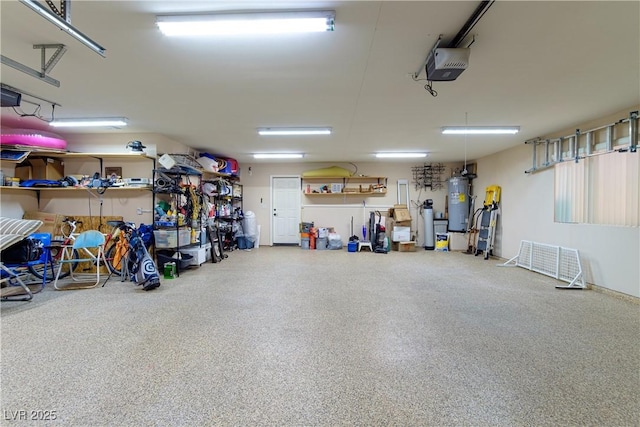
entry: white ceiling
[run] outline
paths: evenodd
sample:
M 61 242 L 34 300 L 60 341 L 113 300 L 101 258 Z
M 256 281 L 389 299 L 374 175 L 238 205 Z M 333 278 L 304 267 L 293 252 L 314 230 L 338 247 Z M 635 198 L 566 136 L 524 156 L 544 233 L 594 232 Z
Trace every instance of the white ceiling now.
M 554 2 L 532 1 L 496 1 L 471 32 L 475 36 L 468 67 L 455 82 L 433 82 L 439 96 L 433 98 L 423 87 L 426 82 L 411 79 L 440 35 L 451 40 L 481 2 L 447 1 L 71 1 L 72 25 L 107 49 L 104 59 L 16 0 L 0 1 L 2 55 L 33 68 L 40 69 L 40 51 L 32 49 L 34 44 L 63 43 L 69 49 L 49 75 L 61 82 L 59 89 L 5 65 L 1 67 L 1 82 L 62 105 L 55 110 L 56 117 L 124 116 L 130 120 L 126 130 L 107 130 L 116 133 L 156 132 L 195 148 L 247 162 L 255 152 L 304 151 L 306 162 L 371 161 L 376 151 L 429 151 L 429 162 L 463 161 L 464 157 L 475 159 L 521 144 L 528 139 L 549 134 L 640 104 L 640 2 L 582 1 Z M 336 10 L 336 32 L 281 36 L 191 39 L 168 39 L 155 26 L 156 13 L 279 9 L 294 10 L 311 8 Z M 467 137 L 440 135 L 441 125 L 465 125 L 465 115 L 469 125 L 519 125 L 522 131 L 517 136 Z M 258 137 L 255 128 L 275 126 L 331 126 L 335 132 L 330 137 Z M 12 108 L 2 108 L 3 126 L 46 128 L 46 123 L 35 119 L 17 121 Z M 42 102 L 41 115 L 50 116 L 50 106 Z M 29 104 L 23 104 L 25 113 L 34 110 Z

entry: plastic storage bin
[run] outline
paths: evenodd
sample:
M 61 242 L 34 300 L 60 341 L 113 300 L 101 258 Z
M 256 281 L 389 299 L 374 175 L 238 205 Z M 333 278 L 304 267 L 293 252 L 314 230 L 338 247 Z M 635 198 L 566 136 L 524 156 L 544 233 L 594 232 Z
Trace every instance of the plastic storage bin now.
M 301 248 L 306 250 L 310 249 L 310 240 L 307 236 L 307 238 L 301 238 Z
M 207 261 L 211 260 L 211 243 L 207 243 L 201 246 L 195 246 L 184 248 L 180 248 L 180 253 L 184 255 L 186 254 L 192 257 L 191 261 L 191 265 L 199 266 Z
M 178 246 L 178 239 L 181 247 L 191 245 L 191 234 L 189 228 L 183 228 L 179 230 L 179 235 L 176 230 L 154 230 L 155 248 L 174 248 Z
M 448 220 L 446 219 L 435 219 L 433 220 L 434 226 L 434 232 L 435 234 L 442 233 L 447 233 L 448 224 Z
M 159 271 L 164 271 L 164 264 L 168 262 L 175 262 L 178 272 L 183 270 L 187 268 L 191 265 L 193 257 L 187 254 L 180 254 L 180 258 L 174 258 L 172 251 L 164 251 L 156 253 L 157 262 L 157 266 Z
M 324 238 L 320 238 L 316 239 L 316 250 L 325 250 L 329 249 L 327 247 L 328 241 L 326 237 L 322 237 Z
M 251 249 L 254 247 L 254 243 L 250 239 L 245 236 L 238 236 L 236 240 L 238 248 L 242 250 Z

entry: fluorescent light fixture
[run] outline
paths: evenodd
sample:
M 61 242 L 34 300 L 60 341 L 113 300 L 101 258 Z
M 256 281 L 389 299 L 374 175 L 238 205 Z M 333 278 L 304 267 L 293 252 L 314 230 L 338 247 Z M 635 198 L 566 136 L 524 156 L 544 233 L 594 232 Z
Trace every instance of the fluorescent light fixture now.
M 332 132 L 332 128 L 286 128 L 288 127 L 280 128 L 274 128 L 258 128 L 259 135 L 266 136 L 278 136 L 301 135 L 330 135 Z
M 296 12 L 260 12 L 238 13 L 203 14 L 161 15 L 156 16 L 156 22 L 160 30 L 167 36 L 197 36 L 220 35 L 263 34 L 314 32 L 334 31 L 335 11 L 298 11 Z
M 54 127 L 122 127 L 127 125 L 127 119 L 123 117 L 114 117 L 112 118 L 83 118 L 55 119 L 48 124 Z
M 303 158 L 304 155 L 300 153 L 265 153 L 261 154 L 253 154 L 254 158 L 259 159 L 284 159 Z
M 24 4 L 64 31 L 65 31 L 73 37 L 97 53 L 104 57 L 106 56 L 106 49 L 99 45 L 74 27 L 68 22 L 63 19 L 34 0 L 20 0 L 20 2 Z
M 427 153 L 413 152 L 381 152 L 376 154 L 376 158 L 422 158 L 427 157 Z
M 509 134 L 517 134 L 519 131 L 519 127 L 515 126 L 476 126 L 472 127 L 460 126 L 446 126 L 442 128 L 442 134 L 482 134 L 486 135 Z

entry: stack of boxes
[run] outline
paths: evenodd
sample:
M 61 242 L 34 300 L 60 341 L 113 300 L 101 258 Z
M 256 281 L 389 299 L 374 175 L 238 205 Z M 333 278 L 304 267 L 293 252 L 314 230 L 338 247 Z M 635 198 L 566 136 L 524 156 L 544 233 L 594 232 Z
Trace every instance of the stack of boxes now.
M 15 177 L 23 181 L 34 179 L 41 180 L 52 180 L 56 181 L 65 178 L 64 167 L 64 162 L 58 158 L 38 157 L 30 157 L 29 160 L 17 165 L 15 169 Z
M 394 207 L 389 209 L 388 216 L 386 220 L 386 229 L 391 238 L 391 250 L 403 252 L 414 252 L 416 248 L 414 237 L 411 230 L 412 220 L 408 207 L 405 205 L 394 205 Z

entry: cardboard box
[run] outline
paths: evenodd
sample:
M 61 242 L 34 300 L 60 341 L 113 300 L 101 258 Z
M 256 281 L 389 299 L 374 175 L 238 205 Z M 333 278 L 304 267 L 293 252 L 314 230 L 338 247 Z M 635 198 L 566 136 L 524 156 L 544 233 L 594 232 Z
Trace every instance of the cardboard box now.
M 59 214 L 42 212 L 38 211 L 28 211 L 23 214 L 23 219 L 34 219 L 39 220 L 43 222 L 43 224 L 38 230 L 39 233 L 50 233 L 53 237 L 62 235 L 60 229 L 64 216 Z
M 404 221 L 396 221 L 391 217 L 384 217 L 383 215 L 384 224 L 386 229 L 387 235 L 391 236 L 393 231 L 394 227 L 398 226 L 399 227 L 411 227 L 412 220 Z
M 411 216 L 409 210 L 406 205 L 400 205 L 396 204 L 393 208 L 389 209 L 389 216 L 393 218 L 396 221 L 411 221 Z
M 29 160 L 32 170 L 32 176 L 30 179 L 55 180 L 59 180 L 65 177 L 64 166 L 64 162 L 61 160 L 56 158 L 42 157 L 30 157 Z
M 392 241 L 397 242 L 403 242 L 410 241 L 411 239 L 411 231 L 410 227 L 396 226 L 393 227 L 392 236 Z
M 416 241 L 410 241 L 408 242 L 391 242 L 391 249 L 392 251 L 401 252 L 416 252 L 417 247 L 416 245 Z
M 401 252 L 415 252 L 416 250 L 416 246 L 415 241 L 410 241 L 406 242 L 398 242 L 398 251 Z
M 24 181 L 28 180 L 33 179 L 33 169 L 30 163 L 26 162 L 21 164 L 16 165 L 14 175 L 15 178 L 19 178 L 21 182 Z

